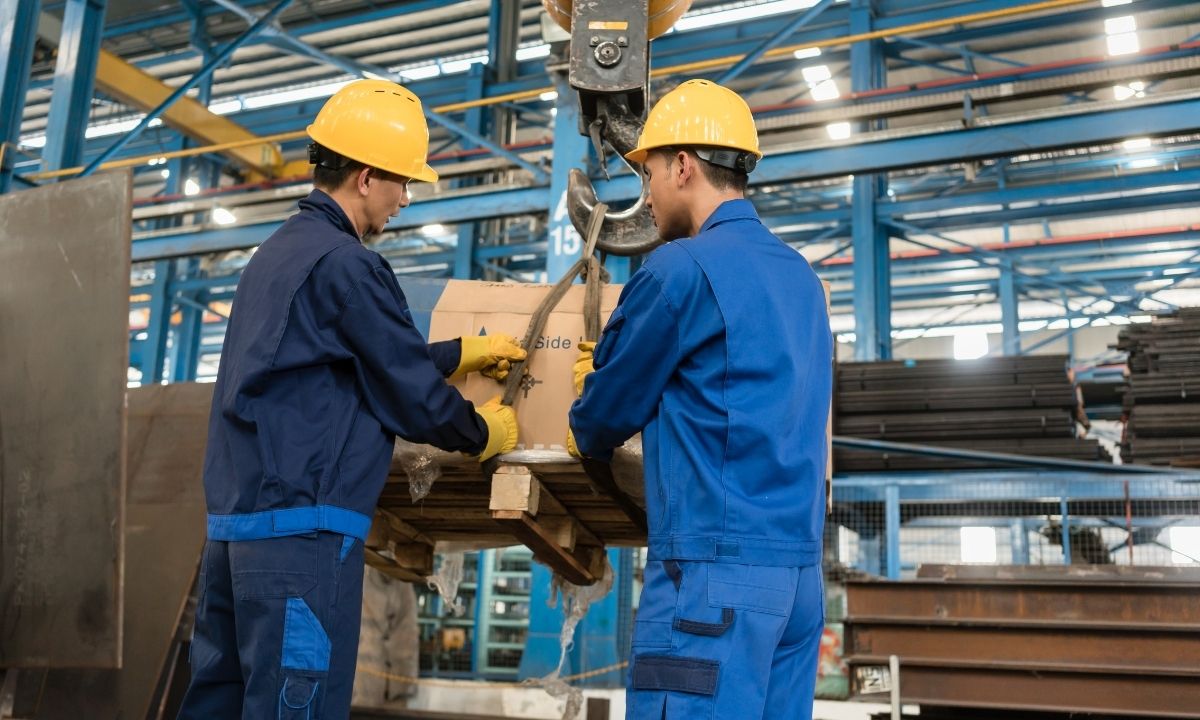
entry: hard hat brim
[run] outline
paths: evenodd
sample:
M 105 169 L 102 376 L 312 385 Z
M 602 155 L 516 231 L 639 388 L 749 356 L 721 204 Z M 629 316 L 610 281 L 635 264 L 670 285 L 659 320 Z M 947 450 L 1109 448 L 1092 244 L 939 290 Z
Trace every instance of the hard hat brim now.
M 438 181 L 439 175 L 437 171 L 432 168 L 426 163 L 421 170 L 411 178 L 413 180 L 432 183 Z
M 649 151 L 653 148 L 646 148 L 638 147 L 624 155 L 624 158 L 629 161 L 643 165 L 649 154 Z

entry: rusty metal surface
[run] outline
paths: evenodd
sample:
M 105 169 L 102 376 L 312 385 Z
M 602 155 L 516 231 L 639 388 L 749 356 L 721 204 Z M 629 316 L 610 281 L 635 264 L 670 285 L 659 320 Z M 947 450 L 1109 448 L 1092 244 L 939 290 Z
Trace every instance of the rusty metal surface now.
M 1176 566 L 1150 566 L 1144 567 L 1109 564 L 1105 565 L 958 565 L 924 564 L 918 568 L 917 577 L 921 579 L 940 579 L 950 581 L 991 580 L 1052 582 L 1067 583 L 1094 582 L 1108 582 L 1193 583 L 1200 589 L 1200 567 Z
M 120 670 L 51 670 L 46 677 L 38 710 L 31 720 L 112 720 L 146 717 L 157 681 L 167 663 L 173 637 L 195 578 L 205 534 L 205 510 L 202 481 L 202 466 L 213 385 L 182 383 L 150 386 L 129 390 L 129 483 L 126 522 L 125 627 L 123 662 Z
M 1017 670 L 988 667 L 968 668 L 902 664 L 900 676 L 903 702 L 925 705 L 944 705 L 1011 710 L 1092 712 L 1124 715 L 1132 717 L 1200 718 L 1200 680 L 1193 676 L 1152 675 L 1134 676 Z
M 901 583 L 851 581 L 847 583 L 848 615 L 854 619 L 969 620 L 989 620 L 1000 623 L 1015 619 L 1030 621 L 1109 623 L 1139 626 L 1162 623 L 1200 625 L 1200 587 L 1185 583 L 1163 584 L 1120 580 L 1088 582 L 1085 587 L 1059 582 L 1035 582 L 1018 584 L 1000 580 L 978 580 L 947 582 L 932 580 L 918 580 Z
M 1008 664 L 1029 668 L 1087 668 L 1099 671 L 1169 671 L 1184 667 L 1200 668 L 1200 626 L 1187 626 L 1164 630 L 1120 629 L 1105 625 L 1065 629 L 1058 627 L 1008 625 L 1003 627 L 955 623 L 938 625 L 915 622 L 909 624 L 887 623 L 845 624 L 845 642 L 857 658 L 885 663 L 889 654 L 901 655 L 906 661 L 927 662 L 970 663 L 985 659 L 991 664 Z
M 916 581 L 890 582 L 852 580 L 847 582 L 846 658 L 851 668 L 852 692 L 862 694 L 858 684 L 877 678 L 891 655 L 900 657 L 900 692 L 904 702 L 927 705 L 1033 711 L 1114 713 L 1140 717 L 1200 717 L 1200 574 L 1188 568 L 1120 568 L 1113 566 L 1028 567 L 1010 566 L 923 566 Z
M 116 667 L 121 658 L 125 400 L 127 367 L 131 197 L 129 173 L 112 173 L 0 196 L 0 409 L 0 666 L 69 667 Z

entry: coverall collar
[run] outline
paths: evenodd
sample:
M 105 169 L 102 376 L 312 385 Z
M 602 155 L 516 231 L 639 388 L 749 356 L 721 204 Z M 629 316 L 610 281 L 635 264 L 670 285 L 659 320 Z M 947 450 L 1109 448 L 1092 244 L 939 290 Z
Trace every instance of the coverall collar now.
M 332 225 L 361 241 L 357 231 L 346 213 L 332 197 L 320 189 L 314 189 L 307 197 L 299 201 L 299 208 L 303 211 L 314 212 L 325 216 Z
M 701 227 L 700 233 L 703 233 L 724 222 L 743 219 L 751 219 L 761 222 L 753 205 L 748 199 L 736 199 L 723 202 L 709 217 Z

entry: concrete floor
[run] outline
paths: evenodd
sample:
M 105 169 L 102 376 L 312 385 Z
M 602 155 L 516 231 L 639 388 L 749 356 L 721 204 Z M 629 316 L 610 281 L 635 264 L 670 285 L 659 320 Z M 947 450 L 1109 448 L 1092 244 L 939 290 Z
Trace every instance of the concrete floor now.
M 544 690 L 537 688 L 463 681 L 437 681 L 433 684 L 423 684 L 407 703 L 407 708 L 446 712 L 474 713 L 532 720 L 561 720 L 564 703 L 549 696 Z M 814 720 L 869 720 L 871 714 L 888 711 L 887 705 L 817 700 L 814 707 Z M 607 698 L 610 702 L 610 720 L 623 720 L 625 711 L 625 691 L 621 689 L 589 689 L 584 692 L 585 697 Z M 910 714 L 914 709 L 905 707 Z

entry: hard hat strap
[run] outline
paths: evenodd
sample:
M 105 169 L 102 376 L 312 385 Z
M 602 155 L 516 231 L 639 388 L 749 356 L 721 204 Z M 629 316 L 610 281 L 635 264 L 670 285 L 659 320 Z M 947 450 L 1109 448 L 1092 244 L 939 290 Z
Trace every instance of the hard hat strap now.
M 341 170 L 348 166 L 352 161 L 351 159 L 341 155 L 315 142 L 311 142 L 308 146 L 308 157 L 309 163 L 327 169 L 336 171 Z
M 751 173 L 757 165 L 757 157 L 752 153 L 728 149 L 700 148 L 694 148 L 695 154 L 706 162 L 747 174 Z

